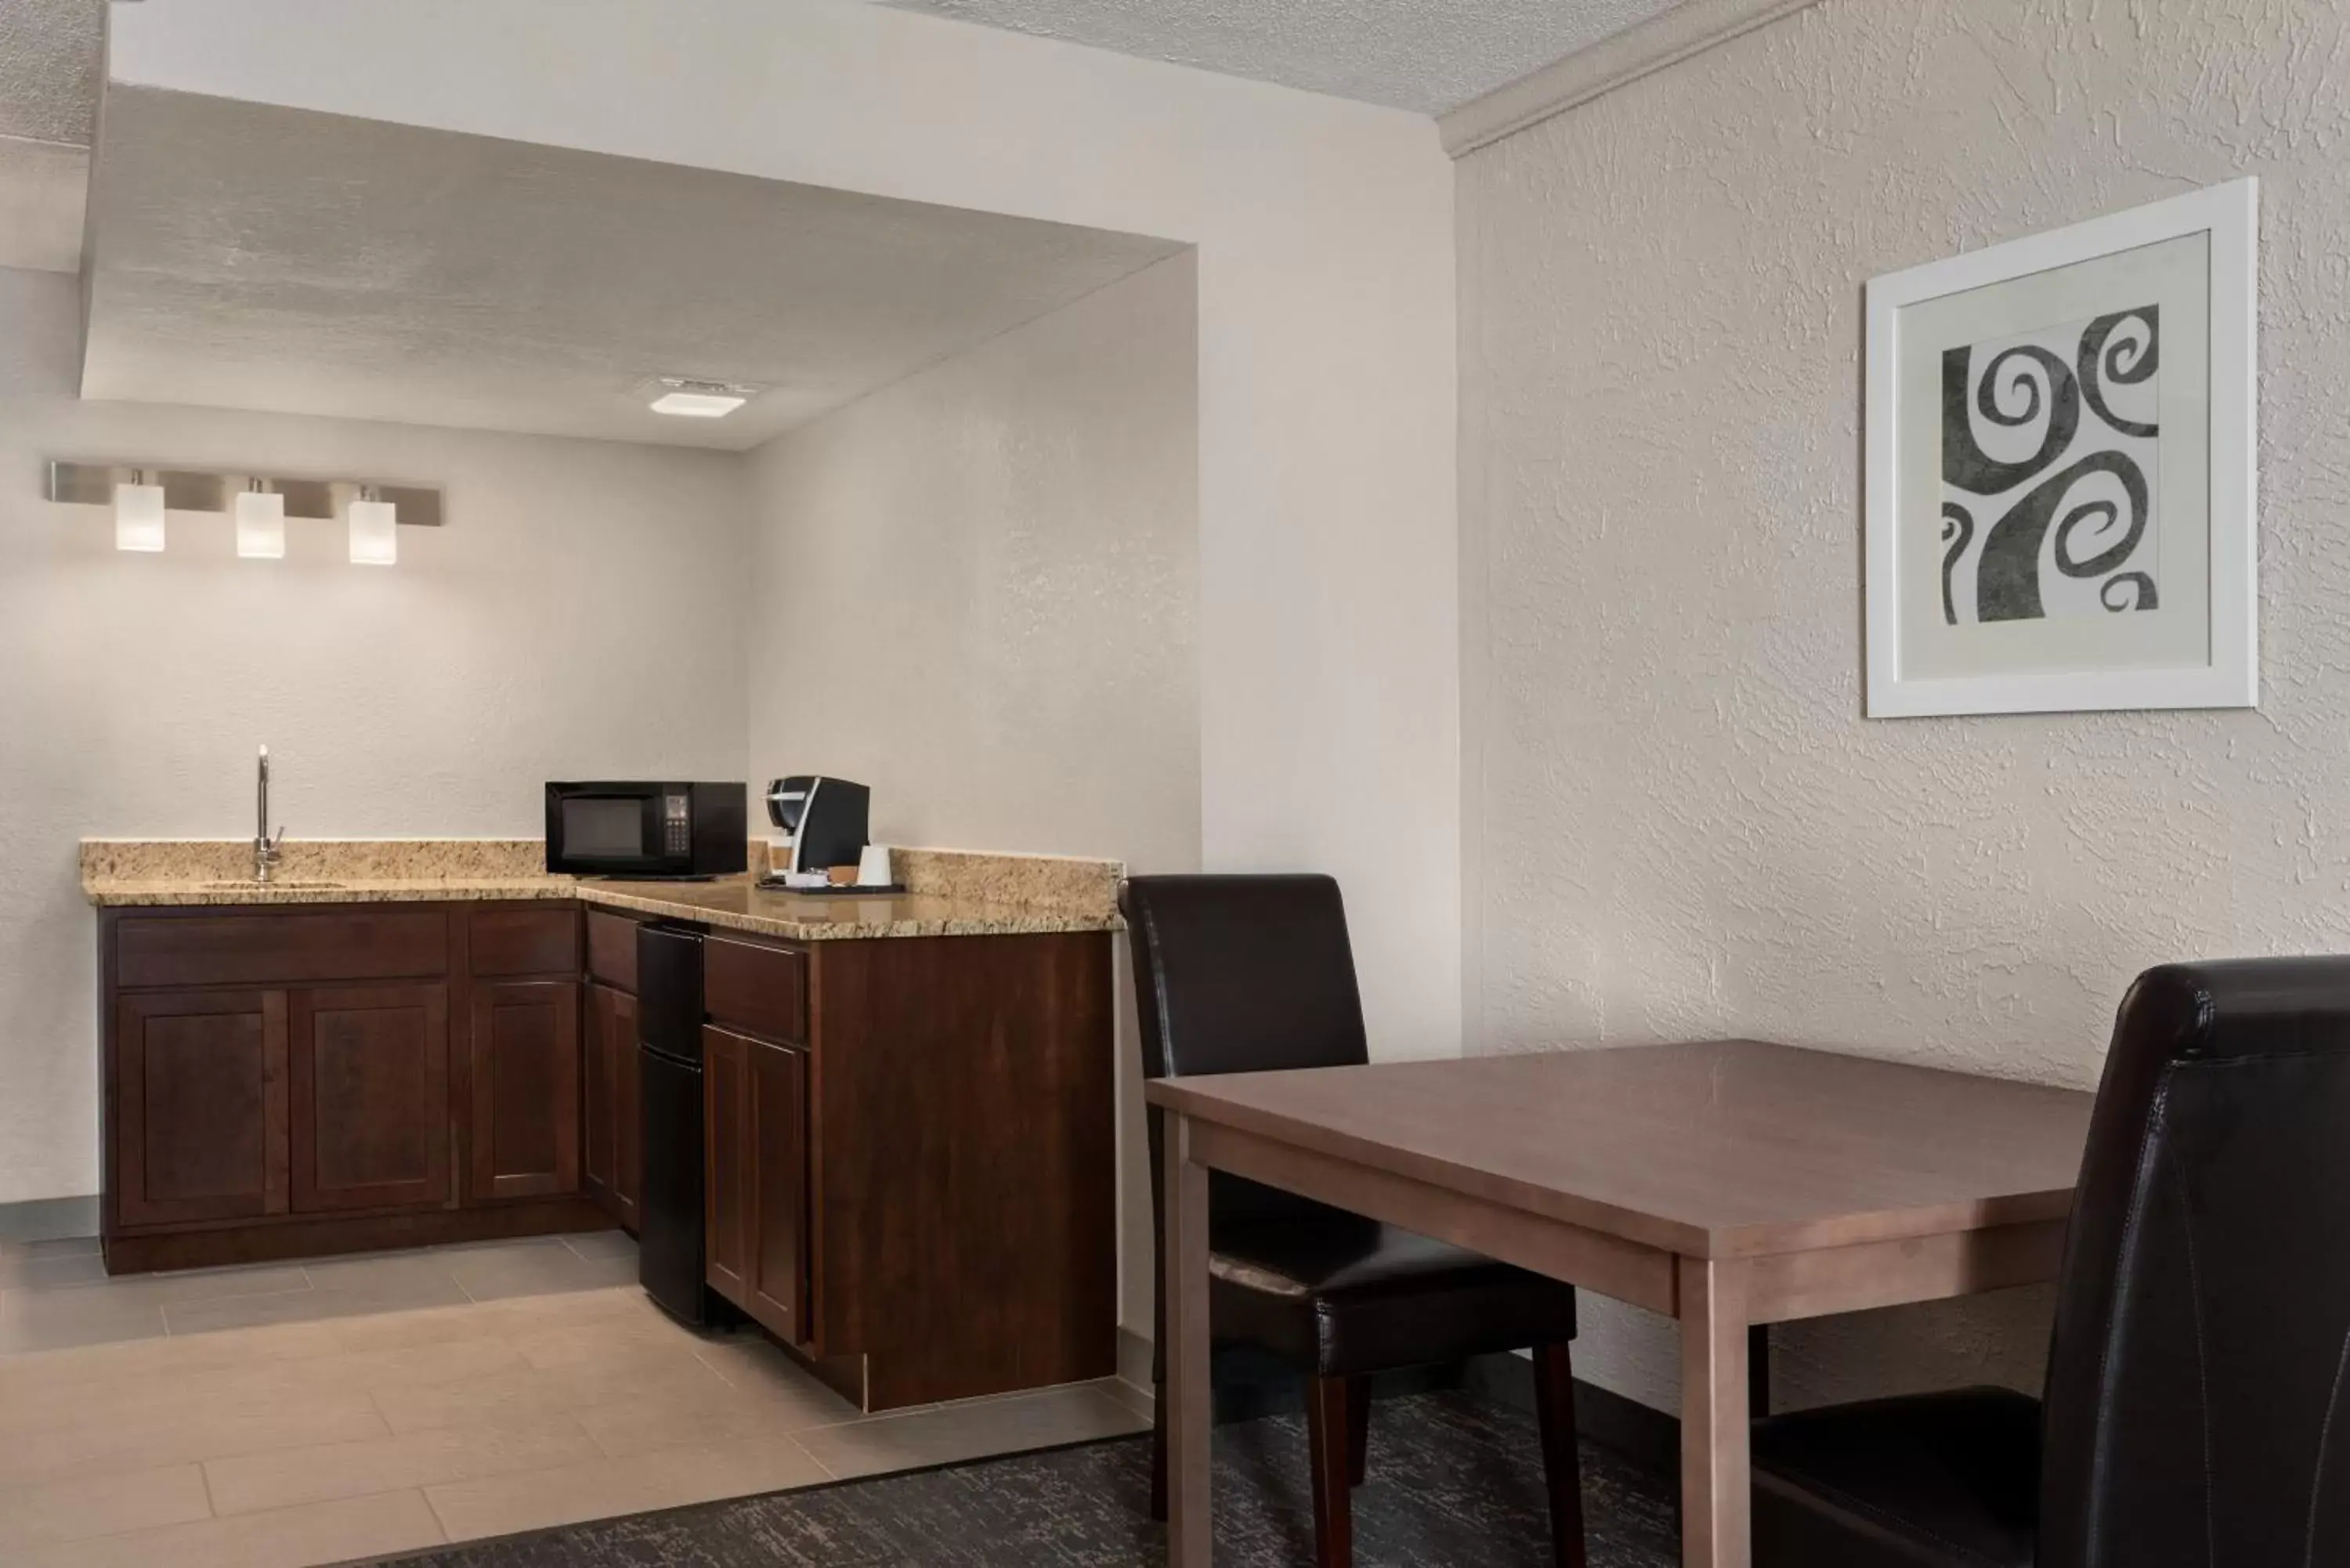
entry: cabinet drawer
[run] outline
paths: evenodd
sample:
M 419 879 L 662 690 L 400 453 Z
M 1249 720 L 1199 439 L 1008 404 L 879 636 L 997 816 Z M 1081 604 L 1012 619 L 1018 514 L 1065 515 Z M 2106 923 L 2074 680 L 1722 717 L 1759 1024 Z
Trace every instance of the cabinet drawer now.
M 117 983 L 126 988 L 310 982 L 440 976 L 448 969 L 448 926 L 444 911 L 338 907 L 297 912 L 189 918 L 124 918 L 116 928 Z
M 707 1013 L 713 1019 L 774 1040 L 804 1044 L 806 1037 L 806 958 L 802 952 L 712 935 L 704 946 L 704 994 Z
M 575 974 L 579 967 L 577 909 L 566 906 L 542 909 L 495 909 L 473 910 L 469 915 L 471 973 L 477 976 Z
M 585 916 L 588 969 L 590 978 L 632 995 L 638 992 L 637 920 L 601 910 L 589 909 Z

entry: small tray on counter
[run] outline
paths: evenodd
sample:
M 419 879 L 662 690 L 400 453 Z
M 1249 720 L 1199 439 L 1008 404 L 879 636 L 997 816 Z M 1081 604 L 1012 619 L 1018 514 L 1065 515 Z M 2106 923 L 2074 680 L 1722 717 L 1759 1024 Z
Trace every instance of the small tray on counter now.
M 906 895 L 909 890 L 905 884 L 895 882 L 885 885 L 834 884 L 812 887 L 795 887 L 776 877 L 762 877 L 755 883 L 756 890 L 816 898 L 848 896 L 883 897 Z

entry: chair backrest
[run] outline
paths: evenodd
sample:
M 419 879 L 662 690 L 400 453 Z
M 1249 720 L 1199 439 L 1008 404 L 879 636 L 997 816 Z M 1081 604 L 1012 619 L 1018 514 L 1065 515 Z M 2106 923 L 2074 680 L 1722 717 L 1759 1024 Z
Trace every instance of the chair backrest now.
M 1195 875 L 1133 877 L 1120 888 L 1120 908 L 1128 920 L 1145 1077 L 1357 1064 L 1368 1060 L 1365 1027 L 1340 891 L 1334 878 L 1318 875 Z M 1309 1200 L 1218 1170 L 1210 1179 L 1211 1237 L 1250 1225 L 1328 1224 L 1332 1213 Z M 1147 1119 L 1156 1230 L 1163 1230 L 1161 1118 L 1154 1110 Z
M 2159 968 L 2142 975 L 2123 1002 L 2097 1099 L 2064 1260 L 2048 1371 L 2039 1568 L 2303 1568 L 2350 1563 L 2350 957 L 2244 961 Z
M 1129 927 L 1145 1075 L 1153 1077 L 1363 1064 L 1367 1058 L 1365 1026 L 1340 890 L 1334 878 L 1316 875 L 1208 875 L 1134 877 L 1123 886 L 1119 902 Z

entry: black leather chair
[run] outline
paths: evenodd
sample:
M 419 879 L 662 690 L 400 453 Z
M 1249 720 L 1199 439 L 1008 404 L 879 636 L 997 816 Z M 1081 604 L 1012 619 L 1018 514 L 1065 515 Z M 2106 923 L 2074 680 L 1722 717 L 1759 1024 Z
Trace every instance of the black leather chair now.
M 1994 1389 L 1878 1401 L 1762 1420 L 1753 1428 L 1755 1563 L 1772 1568 L 2306 1568 L 2350 1563 L 2350 957 L 2220 961 L 2150 970 L 2124 1000 L 2099 1092 L 2063 1266 L 2043 1402 Z
M 1532 1346 L 1557 1563 L 1569 1568 L 1585 1564 L 1569 1345 L 1576 1326 L 1572 1287 L 1305 1199 L 1216 1171 L 1210 1182 L 1211 1321 L 1214 1341 L 1269 1351 L 1305 1374 L 1317 1563 L 1335 1568 L 1352 1563 L 1349 1488 L 1363 1480 L 1367 1449 L 1368 1376 L 1382 1371 Z M 1187 876 L 1131 878 L 1119 900 L 1129 925 L 1146 1077 L 1361 1064 L 1368 1060 L 1363 1016 L 1339 887 L 1322 876 Z M 1152 1501 L 1154 1518 L 1166 1517 L 1163 1363 Z M 1157 1112 L 1149 1121 L 1156 1229 L 1164 1240 Z M 1156 1320 L 1164 1339 L 1163 1290 Z

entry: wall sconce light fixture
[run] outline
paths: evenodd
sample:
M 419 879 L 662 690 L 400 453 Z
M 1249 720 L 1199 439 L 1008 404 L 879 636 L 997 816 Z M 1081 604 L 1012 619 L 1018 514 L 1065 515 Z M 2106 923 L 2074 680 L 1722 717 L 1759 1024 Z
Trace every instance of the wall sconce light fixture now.
M 376 486 L 368 486 L 348 505 L 348 560 L 355 565 L 391 566 L 398 562 L 397 524 L 399 520 L 397 504 L 381 499 Z
M 286 514 L 284 495 L 263 488 L 265 480 L 251 479 L 248 489 L 235 495 L 236 553 L 241 558 L 282 559 L 286 553 Z
M 119 550 L 152 553 L 166 549 L 166 512 L 225 513 L 235 518 L 237 555 L 256 559 L 280 559 L 286 554 L 286 520 L 344 521 L 349 531 L 349 560 L 355 564 L 390 565 L 398 561 L 398 526 L 439 527 L 445 522 L 443 493 L 437 487 L 351 480 L 285 477 L 198 471 L 153 469 L 114 463 L 53 461 L 47 465 L 47 499 L 56 503 L 111 506 Z
M 146 471 L 133 471 L 129 478 L 116 481 L 111 487 L 118 551 L 158 554 L 166 548 L 165 489 L 159 483 L 151 483 Z

